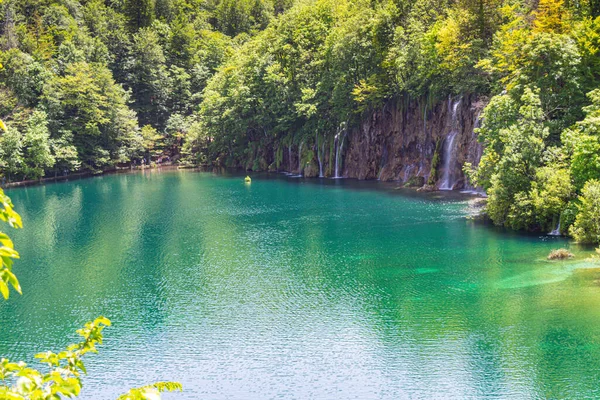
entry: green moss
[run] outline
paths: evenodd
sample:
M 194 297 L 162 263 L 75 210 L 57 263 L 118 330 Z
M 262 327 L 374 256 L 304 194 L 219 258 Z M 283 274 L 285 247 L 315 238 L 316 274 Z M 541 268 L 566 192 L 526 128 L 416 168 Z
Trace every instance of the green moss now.
M 438 178 L 438 172 L 440 161 L 441 141 L 439 138 L 436 142 L 436 145 L 434 153 L 431 164 L 431 170 L 428 182 L 429 185 L 435 185 L 436 182 Z
M 278 145 L 275 156 L 275 165 L 276 169 L 279 169 L 283 161 L 283 147 L 280 143 L 280 145 Z
M 420 176 L 412 176 L 404 185 L 404 187 L 421 187 L 424 185 L 425 181 L 424 177 Z
M 334 172 L 333 170 L 335 162 L 335 153 L 334 155 L 335 147 L 335 137 L 332 137 L 330 142 L 329 151 L 329 161 L 328 163 L 326 172 L 328 176 L 333 176 Z

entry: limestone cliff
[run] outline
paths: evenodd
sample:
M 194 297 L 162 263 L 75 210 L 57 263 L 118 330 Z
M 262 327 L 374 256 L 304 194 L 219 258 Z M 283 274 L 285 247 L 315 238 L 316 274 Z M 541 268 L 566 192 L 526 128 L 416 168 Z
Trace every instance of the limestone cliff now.
M 314 138 L 298 144 L 286 147 L 279 166 L 280 170 L 307 176 L 322 176 L 409 182 L 427 182 L 432 172 L 432 161 L 437 151 L 438 165 L 434 175 L 435 187 L 442 189 L 462 189 L 468 187 L 461 168 L 465 162 L 478 163 L 483 149 L 474 132 L 486 100 L 470 95 L 453 97 L 429 107 L 423 106 L 416 101 L 408 102 L 397 100 L 390 101 L 381 108 L 365 115 L 357 126 L 349 127 L 341 126 L 333 139 L 327 142 Z

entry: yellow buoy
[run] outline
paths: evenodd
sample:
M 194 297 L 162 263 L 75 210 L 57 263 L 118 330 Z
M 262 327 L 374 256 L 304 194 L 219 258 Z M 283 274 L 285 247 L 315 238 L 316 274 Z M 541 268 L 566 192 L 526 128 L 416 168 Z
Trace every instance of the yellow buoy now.
M 246 176 L 245 181 L 245 183 L 251 183 L 251 178 L 248 176 Z

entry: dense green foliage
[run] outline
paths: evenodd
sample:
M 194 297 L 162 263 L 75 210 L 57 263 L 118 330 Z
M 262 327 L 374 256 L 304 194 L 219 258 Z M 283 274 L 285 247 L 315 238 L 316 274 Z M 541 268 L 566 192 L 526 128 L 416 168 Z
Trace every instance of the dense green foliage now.
M 592 19 L 580 10 L 566 8 L 561 1 L 543 0 L 533 14 L 534 20 L 530 24 L 521 16 L 511 14 L 511 21 L 499 30 L 492 45 L 489 57 L 479 63 L 502 83 L 496 90 L 504 91 L 493 97 L 484 111 L 482 127 L 479 132 L 485 146 L 484 156 L 477 170 L 471 177 L 489 193 L 488 213 L 495 223 L 515 229 L 537 230 L 547 232 L 559 227 L 561 232 L 573 234 L 579 241 L 598 242 L 598 237 L 594 237 L 593 222 L 584 223 L 585 215 L 594 212 L 593 185 L 581 192 L 588 181 L 599 178 L 600 169 L 597 164 L 600 148 L 597 144 L 598 109 L 600 102 L 598 91 L 598 44 L 600 18 Z M 573 229 L 569 228 L 576 219 L 578 225 Z
M 291 6 L 286 1 L 252 0 L 241 1 L 215 0 L 128 0 L 120 2 L 48 0 L 4 0 L 0 5 L 0 117 L 4 119 L 9 131 L 0 138 L 0 169 L 6 180 L 37 179 L 46 175 L 61 175 L 72 171 L 105 169 L 160 154 L 178 155 L 183 135 L 192 124 L 206 83 L 220 65 L 249 37 L 265 27 L 273 17 Z M 143 126 L 155 128 L 156 135 L 144 136 Z
M 286 153 L 295 146 L 299 168 L 317 169 L 316 163 L 328 158 L 324 175 L 332 176 L 334 152 L 340 152 L 347 130 L 359 123 L 365 112 L 383 107 L 390 98 L 418 104 L 426 111 L 451 94 L 475 94 L 488 99 L 479 133 L 485 149 L 480 166 L 465 166 L 471 181 L 489 192 L 488 213 L 495 223 L 516 229 L 549 231 L 559 224 L 566 234 L 578 216 L 585 182 L 600 178 L 600 142 L 596 127 L 600 103 L 600 10 L 595 2 L 479 0 L 296 0 L 128 0 L 120 2 L 48 0 L 4 0 L 0 17 L 0 116 L 8 121 L 9 131 L 0 137 L 0 169 L 6 179 L 32 179 L 79 170 L 96 170 L 163 158 L 263 170 L 280 168 Z
M 571 233 L 578 241 L 588 243 L 600 243 L 600 181 L 595 179 L 587 182 L 584 187 L 580 199 L 579 212 L 571 229 Z

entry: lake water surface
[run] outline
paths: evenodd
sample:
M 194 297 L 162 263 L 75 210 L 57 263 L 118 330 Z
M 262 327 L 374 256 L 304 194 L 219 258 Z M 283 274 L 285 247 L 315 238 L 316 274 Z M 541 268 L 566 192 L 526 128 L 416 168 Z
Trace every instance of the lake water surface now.
M 22 257 L 14 266 L 25 293 L 0 304 L 0 355 L 35 363 L 31 355 L 49 349 L 56 350 L 76 340 L 75 330 L 100 314 L 112 319 L 99 354 L 87 357 L 88 376 L 84 380 L 83 399 L 112 399 L 129 388 L 160 380 L 179 380 L 186 390 L 166 399 L 242 399 L 561 398 L 600 398 L 600 283 L 600 269 L 584 260 L 590 253 L 557 238 L 511 234 L 469 220 L 467 201 L 393 189 L 393 185 L 337 180 L 308 180 L 256 175 L 251 185 L 245 185 L 241 176 L 221 176 L 191 171 L 155 171 L 143 173 L 114 175 L 7 191 L 24 220 L 25 229 L 10 232 Z M 544 259 L 552 248 L 569 246 L 579 257 L 571 262 L 549 262 Z

